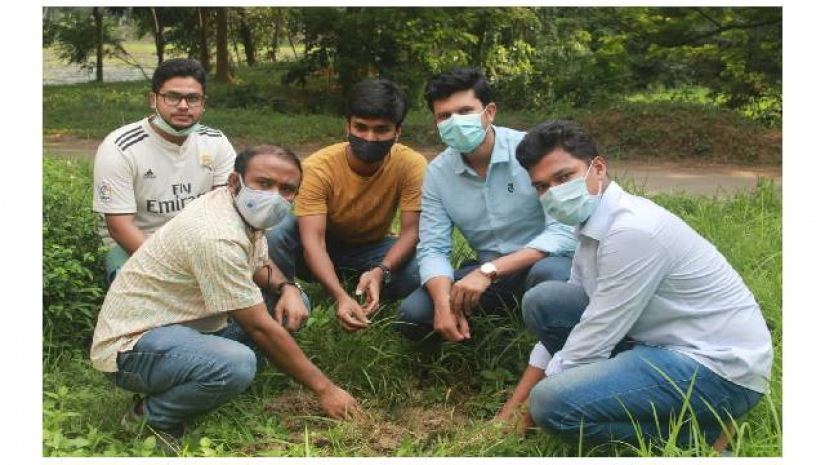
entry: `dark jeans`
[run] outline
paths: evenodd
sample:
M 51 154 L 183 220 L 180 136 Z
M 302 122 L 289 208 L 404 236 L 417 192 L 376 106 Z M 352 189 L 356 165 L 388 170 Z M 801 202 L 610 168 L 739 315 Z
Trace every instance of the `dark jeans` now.
M 547 281 L 565 281 L 569 278 L 572 259 L 568 257 L 550 256 L 536 262 L 530 267 L 518 273 L 504 277 L 491 285 L 480 297 L 479 306 L 483 312 L 490 312 L 517 308 L 525 292 L 540 283 Z M 398 330 L 407 338 L 418 341 L 428 336 L 433 330 L 434 305 L 429 293 L 425 287 L 419 287 L 403 301 L 399 308 Z M 463 262 L 461 267 L 454 274 L 454 279 L 457 281 L 469 274 L 481 265 L 477 260 Z M 483 256 L 481 261 L 485 262 L 497 258 Z
M 397 239 L 393 237 L 386 237 L 376 242 L 361 244 L 350 244 L 337 241 L 328 236 L 326 240 L 326 248 L 340 280 L 357 280 L 363 272 L 370 270 L 380 263 Z M 284 275 L 291 280 L 297 277 L 305 281 L 315 280 L 305 261 L 297 224 L 294 216 L 290 215 L 277 226 L 266 233 L 270 258 Z M 414 254 L 400 270 L 394 271 L 390 282 L 382 286 L 380 297 L 382 302 L 390 302 L 404 298 L 418 286 L 420 279 Z
M 646 441 L 655 438 L 667 439 L 674 433 L 680 446 L 689 445 L 692 432 L 688 419 L 695 417 L 704 440 L 711 444 L 720 435 L 722 426 L 713 411 L 724 421 L 742 416 L 758 402 L 762 394 L 728 381 L 688 356 L 677 351 L 626 340 L 613 351 L 610 358 L 566 370 L 543 379 L 533 389 L 530 395 L 530 413 L 538 425 L 557 434 L 576 438 L 580 435 L 595 440 L 615 440 L 634 442 L 639 434 Z M 552 354 L 562 349 L 571 331 L 580 320 L 589 300 L 581 286 L 558 282 L 545 282 L 532 289 L 524 296 L 522 310 L 525 324 Z M 686 411 L 677 434 L 671 425 L 672 421 L 678 419 L 690 390 L 689 402 L 692 411 Z

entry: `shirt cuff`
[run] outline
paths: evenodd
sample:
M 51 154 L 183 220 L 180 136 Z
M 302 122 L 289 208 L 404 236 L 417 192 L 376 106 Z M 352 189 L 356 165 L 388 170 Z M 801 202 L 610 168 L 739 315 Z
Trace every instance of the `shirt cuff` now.
M 454 271 L 449 261 L 446 257 L 436 256 L 428 256 L 420 259 L 419 264 L 419 271 L 422 285 L 426 284 L 430 279 L 441 276 L 448 277 L 452 282 L 454 279 Z
M 549 352 L 541 342 L 537 342 L 531 352 L 528 364 L 538 369 L 545 370 L 549 363 L 551 359 L 551 355 Z
M 562 362 L 561 358 L 556 355 L 550 361 L 547 366 L 545 370 L 545 375 L 549 377 L 550 376 L 563 372 Z
M 566 231 L 546 231 L 532 239 L 524 248 L 532 248 L 550 254 L 561 256 L 571 256 L 578 244 L 572 230 Z

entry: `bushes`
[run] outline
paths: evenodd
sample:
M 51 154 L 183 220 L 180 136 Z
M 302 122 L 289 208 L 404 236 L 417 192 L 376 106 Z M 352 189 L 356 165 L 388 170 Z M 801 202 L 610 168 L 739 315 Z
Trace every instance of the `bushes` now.
M 102 244 L 97 232 L 98 218 L 91 208 L 92 181 L 91 177 L 92 167 L 90 161 L 74 161 L 45 157 L 43 169 L 43 295 L 44 343 L 47 347 L 80 345 L 92 334 L 98 310 L 103 299 L 105 287 L 102 259 Z

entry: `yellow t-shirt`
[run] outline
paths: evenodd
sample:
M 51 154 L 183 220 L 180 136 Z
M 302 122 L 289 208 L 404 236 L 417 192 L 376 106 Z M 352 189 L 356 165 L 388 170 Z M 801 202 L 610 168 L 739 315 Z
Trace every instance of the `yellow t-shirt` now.
M 398 143 L 394 144 L 382 167 L 371 177 L 363 177 L 357 174 L 349 167 L 346 156 L 347 141 L 326 147 L 310 155 L 303 163 L 303 179 L 295 201 L 295 213 L 296 217 L 327 214 L 327 234 L 339 241 L 350 243 L 364 243 L 378 241 L 389 233 L 397 209 L 406 212 L 421 211 L 421 190 L 427 163 L 422 155 L 408 147 Z

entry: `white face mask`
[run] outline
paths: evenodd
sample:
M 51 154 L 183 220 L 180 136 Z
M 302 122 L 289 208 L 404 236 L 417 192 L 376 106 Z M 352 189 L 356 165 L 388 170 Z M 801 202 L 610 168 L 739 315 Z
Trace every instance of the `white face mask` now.
M 256 229 L 261 230 L 269 229 L 275 226 L 283 220 L 289 213 L 291 204 L 278 193 L 250 189 L 246 187 L 240 174 L 238 174 L 238 178 L 241 188 L 234 200 L 238 210 L 247 223 Z

